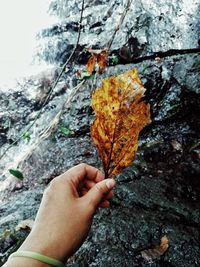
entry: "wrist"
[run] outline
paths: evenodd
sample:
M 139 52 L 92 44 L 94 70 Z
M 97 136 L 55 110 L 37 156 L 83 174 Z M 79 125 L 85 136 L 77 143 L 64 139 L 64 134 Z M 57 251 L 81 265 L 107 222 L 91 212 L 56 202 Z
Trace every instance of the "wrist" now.
M 31 258 L 19 257 L 12 257 L 14 258 L 9 258 L 9 259 L 5 265 L 2 267 L 6 266 L 5 267 L 15 266 L 16 267 L 33 267 L 31 266 L 38 267 L 50 267 L 50 265 Z
M 32 231 L 23 243 L 18 250 L 19 251 L 30 251 L 35 252 L 54 259 L 64 262 L 66 259 L 65 254 L 63 250 L 63 247 L 61 247 L 61 244 L 57 244 L 57 242 L 49 241 L 52 239 L 45 239 L 44 236 L 41 240 L 42 235 L 39 235 L 33 232 Z M 48 265 L 40 265 L 43 266 L 50 266 Z

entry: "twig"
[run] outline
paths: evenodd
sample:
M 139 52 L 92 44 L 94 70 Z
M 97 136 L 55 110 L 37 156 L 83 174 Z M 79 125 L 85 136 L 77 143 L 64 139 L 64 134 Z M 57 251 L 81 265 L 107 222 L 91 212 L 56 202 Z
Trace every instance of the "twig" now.
M 73 99 L 74 97 L 85 82 L 85 80 L 82 81 L 71 90 L 73 90 L 70 95 L 63 104 L 61 110 L 56 114 L 54 118 L 49 125 L 49 126 L 44 129 L 42 133 L 40 133 L 40 140 L 44 140 L 50 136 L 56 129 L 59 122 L 60 118 L 62 115 L 66 107 L 68 107 L 68 106 Z
M 110 50 L 111 47 L 117 32 L 119 31 L 120 27 L 122 24 L 127 13 L 132 2 L 132 0 L 127 0 L 124 10 L 121 16 L 118 24 L 112 36 L 107 45 L 107 49 Z
M 79 23 L 79 27 L 77 39 L 76 43 L 72 52 L 67 60 L 62 67 L 62 68 L 59 75 L 58 76 L 53 86 L 54 89 L 57 84 L 60 78 L 65 70 L 65 69 L 67 65 L 71 60 L 74 55 L 74 53 L 75 53 L 79 43 L 81 31 L 82 20 L 83 18 L 84 4 L 85 0 L 82 0 L 81 14 Z
M 120 27 L 122 24 L 127 13 L 132 2 L 132 0 L 127 0 L 124 10 L 120 18 L 118 25 L 116 27 L 114 32 L 112 36 L 108 42 L 106 46 L 106 48 L 108 52 L 106 56 L 104 57 L 106 58 L 108 57 L 109 51 L 111 47 L 117 32 L 119 31 Z M 93 91 L 94 86 L 96 82 L 96 80 L 97 74 L 94 79 L 91 87 L 91 91 Z
M 21 157 L 18 160 L 15 164 L 17 167 L 18 168 L 22 162 L 23 162 L 29 158 L 33 152 L 39 145 L 39 144 L 50 136 L 57 128 L 57 126 L 64 111 L 69 105 L 82 86 L 85 82 L 85 80 L 83 81 L 81 81 L 77 86 L 72 89 L 73 90 L 70 95 L 65 101 L 63 104 L 61 109 L 60 110 L 54 117 L 49 124 L 39 135 L 39 136 L 36 141 L 32 144 L 27 152 Z
M 57 78 L 52 86 L 50 91 L 43 104 L 40 110 L 36 116 L 33 122 L 29 125 L 25 131 L 24 130 L 20 136 L 11 144 L 7 147 L 0 157 L 0 161 L 3 157 L 11 147 L 20 141 L 21 139 L 33 126 L 42 113 L 43 109 L 50 98 L 61 77 L 64 72 L 67 65 L 71 60 L 78 46 L 79 40 L 80 40 L 81 28 L 83 16 L 84 6 L 85 0 L 82 0 L 81 15 L 80 14 L 79 29 L 76 43 L 72 52 L 67 60 L 62 67 L 60 72 Z
M 148 60 L 155 59 L 157 57 L 162 58 L 179 55 L 190 54 L 200 53 L 200 48 L 193 48 L 189 49 L 171 49 L 167 51 L 161 52 L 163 51 L 155 52 L 152 54 L 147 56 L 135 57 L 128 59 L 130 60 L 125 60 L 124 58 L 120 59 L 119 60 L 118 64 L 122 64 L 139 63 Z

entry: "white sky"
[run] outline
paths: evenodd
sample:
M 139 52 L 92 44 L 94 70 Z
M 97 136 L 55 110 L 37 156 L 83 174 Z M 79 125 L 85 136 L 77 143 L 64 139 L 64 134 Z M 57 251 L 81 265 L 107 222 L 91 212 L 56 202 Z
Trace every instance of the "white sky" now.
M 15 77 L 28 74 L 29 68 L 29 64 L 31 63 L 34 50 L 35 45 L 36 47 L 35 35 L 37 31 L 52 21 L 47 14 L 47 10 L 48 6 L 50 0 L 0 0 L 0 84 L 10 81 Z

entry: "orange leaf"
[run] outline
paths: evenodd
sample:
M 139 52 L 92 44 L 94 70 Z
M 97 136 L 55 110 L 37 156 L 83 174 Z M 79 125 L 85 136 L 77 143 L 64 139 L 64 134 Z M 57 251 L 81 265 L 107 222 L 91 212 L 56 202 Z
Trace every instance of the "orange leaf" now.
M 87 72 L 90 74 L 92 74 L 95 68 L 96 63 L 97 59 L 97 55 L 95 54 L 93 54 L 89 59 L 87 63 Z
M 87 49 L 86 51 L 87 51 L 93 55 L 89 58 L 89 59 L 87 63 L 87 72 L 90 74 L 92 74 L 95 69 L 96 62 L 98 64 L 99 68 L 99 74 L 101 74 L 105 71 L 106 63 L 108 53 L 108 49 L 100 50 Z
M 76 73 L 77 77 L 80 78 L 81 78 L 81 73 L 79 69 Z
M 147 250 L 143 250 L 141 253 L 142 257 L 147 260 L 150 260 L 158 258 L 164 254 L 167 250 L 169 247 L 169 241 L 166 235 L 161 238 L 161 240 L 160 245 L 156 246 L 153 248 Z
M 144 96 L 145 89 L 138 76 L 137 75 L 137 69 L 133 69 L 118 76 L 108 78 L 103 80 L 102 87 L 96 89 L 92 96 L 92 106 L 96 113 L 96 118 L 91 127 L 91 134 L 94 142 L 97 147 L 100 158 L 101 157 L 106 177 L 111 177 L 118 174 L 134 160 L 138 145 L 138 139 L 139 133 L 150 121 L 150 106 L 140 99 Z
M 99 52 L 97 59 L 97 62 L 99 66 L 99 74 L 101 74 L 105 71 L 106 63 L 108 52 L 108 50 L 104 49 L 106 50 L 102 50 L 100 54 Z

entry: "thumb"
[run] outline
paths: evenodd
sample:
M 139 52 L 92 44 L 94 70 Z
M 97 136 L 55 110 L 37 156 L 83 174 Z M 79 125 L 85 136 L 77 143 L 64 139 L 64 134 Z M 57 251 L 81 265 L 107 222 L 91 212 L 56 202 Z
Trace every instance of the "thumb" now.
M 99 182 L 94 185 L 88 192 L 85 196 L 91 205 L 96 209 L 101 202 L 105 195 L 107 195 L 114 187 L 116 183 L 114 179 L 106 179 L 104 180 Z

